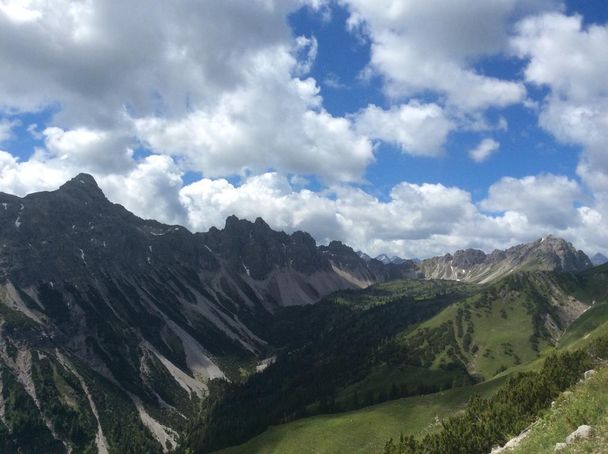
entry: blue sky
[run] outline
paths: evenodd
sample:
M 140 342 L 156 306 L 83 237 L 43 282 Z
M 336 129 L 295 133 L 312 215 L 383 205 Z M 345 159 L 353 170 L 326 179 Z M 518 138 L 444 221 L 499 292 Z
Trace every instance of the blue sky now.
M 417 183 L 431 182 L 458 186 L 471 191 L 475 199 L 480 200 L 485 197 L 488 186 L 503 176 L 522 177 L 543 172 L 563 174 L 576 179 L 575 169 L 580 147 L 559 144 L 553 137 L 538 127 L 535 115 L 522 106 L 517 105 L 488 113 L 496 120 L 502 116 L 509 122 L 509 131 L 497 131 L 490 135 L 501 141 L 501 152 L 493 156 L 491 161 L 479 164 L 468 159 L 467 152 L 477 144 L 479 134 L 457 131 L 450 135 L 445 146 L 445 154 L 437 159 L 422 159 L 403 154 L 392 144 L 380 144 L 376 156 L 376 162 L 366 169 L 365 177 L 375 192 L 384 196 L 396 184 L 404 180 Z M 359 75 L 366 67 L 370 59 L 370 42 L 361 40 L 347 30 L 348 10 L 343 6 L 334 4 L 331 8 L 331 21 L 307 9 L 301 9 L 290 16 L 289 21 L 294 35 L 314 35 L 319 42 L 319 51 L 310 73 L 320 84 L 325 108 L 334 115 L 347 115 L 364 108 L 371 103 L 388 107 L 392 104 L 382 93 L 382 81 L 378 76 L 366 81 L 360 81 Z M 525 65 L 525 61 L 502 56 L 494 56 L 477 61 L 476 65 L 483 73 L 504 79 L 517 79 Z M 608 8 L 601 8 L 600 2 L 569 2 L 567 10 L 573 13 L 588 14 L 590 21 L 601 21 Z M 543 89 L 529 90 L 533 99 L 542 102 Z M 332 82 L 339 82 L 341 86 L 336 87 Z M 536 90 L 540 96 L 534 96 Z
M 231 214 L 251 219 L 262 215 L 275 229 L 310 231 L 320 243 L 337 238 L 372 254 L 386 253 L 422 257 L 474 246 L 489 251 L 553 233 L 564 237 L 590 253 L 608 250 L 608 236 L 602 232 L 608 213 L 608 88 L 605 75 L 608 70 L 608 9 L 602 1 L 512 0 L 429 0 L 252 0 L 169 2 L 152 6 L 144 0 L 135 0 L 122 7 L 107 0 L 76 1 L 0 0 L 0 169 L 0 190 L 20 195 L 39 190 L 51 190 L 81 171 L 93 174 L 108 197 L 140 215 L 201 230 L 220 225 Z

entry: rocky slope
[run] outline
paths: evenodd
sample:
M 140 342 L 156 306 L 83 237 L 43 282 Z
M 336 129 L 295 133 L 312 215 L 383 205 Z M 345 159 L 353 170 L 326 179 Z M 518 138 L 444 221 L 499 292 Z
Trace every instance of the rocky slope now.
M 535 270 L 540 271 L 575 272 L 584 270 L 592 266 L 591 261 L 584 252 L 575 249 L 573 245 L 560 238 L 550 235 L 530 243 L 518 245 L 505 250 L 496 250 L 490 254 L 474 249 L 461 250 L 441 257 L 436 257 L 422 261 L 420 268 L 421 274 L 428 279 L 445 279 L 479 283 L 486 283 L 503 277 L 515 271 Z
M 261 218 L 252 223 L 230 216 L 224 229 L 194 234 L 184 228 L 138 218 L 119 205 L 109 202 L 90 175 L 80 174 L 56 191 L 31 194 L 23 198 L 0 193 L 0 451 L 83 452 L 89 450 L 124 452 L 152 452 L 172 447 L 179 429 L 207 392 L 206 383 L 210 378 L 239 376 L 239 369 L 263 356 L 268 346 L 257 334 L 278 306 L 311 304 L 334 290 L 365 287 L 373 283 L 413 273 L 413 264 L 389 265 L 360 259 L 352 249 L 338 242 L 318 247 L 310 235 L 299 231 L 291 235 L 273 231 Z

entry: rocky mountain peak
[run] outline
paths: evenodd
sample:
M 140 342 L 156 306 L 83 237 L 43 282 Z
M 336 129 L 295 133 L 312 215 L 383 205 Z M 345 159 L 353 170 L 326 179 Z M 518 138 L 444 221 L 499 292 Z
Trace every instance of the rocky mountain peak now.
M 454 266 L 462 268 L 469 267 L 485 262 L 486 255 L 483 251 L 474 249 L 467 249 L 465 250 L 460 250 L 455 253 L 453 257 L 453 262 Z
M 89 174 L 81 173 L 75 177 L 63 184 L 58 191 L 64 193 L 81 198 L 107 200 L 104 194 L 98 185 L 94 177 Z
M 421 270 L 425 277 L 468 281 L 473 282 L 489 282 L 519 270 L 536 270 L 566 272 L 575 272 L 585 270 L 593 265 L 584 252 L 578 250 L 570 243 L 563 239 L 553 235 L 549 235 L 532 242 L 518 245 L 505 250 L 496 250 L 487 256 L 483 251 L 474 249 L 460 250 L 452 254 L 425 260 L 421 265 Z
M 551 269 L 558 271 L 579 271 L 591 267 L 592 263 L 588 256 L 582 251 L 575 248 L 573 244 L 562 238 L 552 235 L 548 235 L 534 242 L 524 246 L 522 258 L 534 257 L 539 260 Z M 518 249 L 517 245 L 515 248 L 510 248 L 507 252 Z

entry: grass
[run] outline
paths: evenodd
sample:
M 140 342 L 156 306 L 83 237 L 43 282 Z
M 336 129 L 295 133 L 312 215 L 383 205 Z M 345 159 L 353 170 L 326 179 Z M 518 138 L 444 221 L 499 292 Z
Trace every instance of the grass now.
M 570 294 L 593 306 L 566 330 L 559 342 L 558 349 L 580 348 L 603 333 L 608 333 L 608 306 L 605 287 L 608 281 L 603 270 L 594 270 L 582 276 L 558 276 L 533 273 L 518 274 L 488 286 L 459 286 L 437 281 L 430 283 L 400 281 L 379 285 L 360 293 L 342 292 L 334 297 L 335 302 L 364 310 L 407 296 L 416 299 L 451 295 L 454 303 L 430 319 L 395 336 L 393 341 L 405 348 L 428 349 L 430 339 L 440 339 L 435 350 L 432 371 L 423 378 L 428 381 L 439 379 L 441 374 L 449 372 L 439 367 L 452 364 L 456 356 L 465 360 L 470 372 L 491 380 L 475 386 L 454 389 L 440 393 L 395 400 L 345 413 L 311 417 L 272 427 L 242 445 L 222 450 L 222 454 L 289 453 L 379 452 L 389 438 L 398 439 L 401 434 L 419 436 L 438 427 L 435 419 L 451 415 L 463 408 L 474 391 L 487 396 L 512 374 L 539 368 L 547 355 L 555 351 L 549 335 L 539 323 L 539 314 L 552 313 L 551 304 L 565 304 Z M 411 378 L 413 382 L 420 380 L 419 371 L 381 364 L 364 379 L 338 392 L 337 402 L 352 402 L 356 390 L 361 401 L 368 391 L 381 388 L 389 389 L 391 385 Z M 574 415 L 568 415 L 566 420 L 570 426 L 560 428 L 561 442 L 573 429 Z M 470 348 L 463 347 L 463 332 L 471 335 Z M 430 337 L 434 330 L 443 330 L 444 335 Z M 597 437 L 608 431 L 600 426 Z M 538 452 L 535 447 L 521 452 Z M 540 452 L 553 452 L 554 442 L 549 450 Z M 608 401 L 600 403 L 608 409 Z
M 497 301 L 492 302 L 489 308 L 471 308 L 474 329 L 472 344 L 479 346 L 479 353 L 471 358 L 471 365 L 472 369 L 487 378 L 494 376 L 501 367 L 508 368 L 516 365 L 534 360 L 539 354 L 532 347 L 530 339 L 534 332 L 533 322 L 526 306 L 525 296 L 520 296 L 513 300 Z M 541 350 L 549 346 L 548 342 L 539 342 L 539 349 Z
M 604 333 L 608 330 L 608 302 L 599 302 L 592 306 L 583 314 L 569 326 L 560 339 L 559 344 L 559 348 L 564 348 L 577 347 L 582 343 L 589 341 Z
M 327 298 L 327 300 L 350 307 L 357 310 L 365 310 L 404 298 L 411 298 L 418 301 L 435 298 L 439 296 L 448 295 L 452 297 L 459 295 L 466 295 L 474 290 L 476 286 L 455 281 L 433 280 L 401 279 L 374 285 L 364 290 L 345 290 L 336 292 Z
M 563 393 L 555 402 L 555 406 L 544 414 L 534 426 L 528 435 L 515 450 L 511 451 L 515 454 L 533 453 L 544 454 L 555 453 L 555 444 L 564 442 L 567 436 L 582 424 L 591 425 L 594 429 L 594 434 L 590 439 L 577 441 L 563 451 L 564 454 L 593 453 L 605 452 L 608 445 L 608 368 L 604 367 L 598 370 L 596 374 L 585 382 L 574 387 L 571 394 Z
M 505 381 L 501 378 L 477 385 L 424 396 L 419 396 L 396 400 L 346 413 L 318 416 L 302 419 L 278 426 L 273 426 L 258 436 L 241 445 L 218 451 L 222 454 L 284 454 L 363 453 L 380 451 L 389 438 L 398 439 L 402 433 L 406 435 L 420 435 L 439 428 L 435 418 L 444 418 L 463 408 L 472 394 L 477 393 L 488 397 Z
M 463 346 L 463 336 L 456 335 L 454 340 L 460 348 L 460 352 L 466 360 L 469 371 L 487 379 L 493 377 L 503 368 L 509 368 L 535 360 L 538 356 L 538 352 L 534 350 L 531 339 L 535 329 L 529 307 L 530 303 L 525 294 L 511 295 L 504 299 L 491 300 L 478 304 L 480 296 L 476 295 L 445 309 L 435 317 L 423 323 L 415 330 L 400 337 L 407 344 L 408 340 L 419 334 L 420 330 L 430 330 L 437 329 L 445 323 L 452 323 L 455 327 L 458 322 L 457 312 L 459 309 L 469 314 L 468 320 L 462 320 L 463 327 L 462 332 L 466 333 L 469 326 L 472 325 L 471 342 L 468 352 Z M 433 367 L 438 367 L 442 360 L 447 361 L 445 350 L 436 356 Z M 541 339 L 538 346 L 540 351 L 550 346 L 548 342 Z M 472 346 L 477 346 L 477 351 L 473 353 Z
M 357 395 L 360 402 L 363 403 L 370 392 L 375 396 L 379 391 L 384 391 L 388 397 L 394 384 L 398 387 L 405 386 L 414 391 L 418 385 L 423 384 L 427 386 L 438 386 L 434 390 L 450 388 L 454 379 L 456 379 L 464 373 L 459 370 L 448 371 L 440 370 L 432 370 L 407 365 L 398 367 L 385 364 L 376 368 L 362 380 L 343 389 L 339 392 L 335 402 L 344 408 L 351 404 L 355 399 L 355 394 Z

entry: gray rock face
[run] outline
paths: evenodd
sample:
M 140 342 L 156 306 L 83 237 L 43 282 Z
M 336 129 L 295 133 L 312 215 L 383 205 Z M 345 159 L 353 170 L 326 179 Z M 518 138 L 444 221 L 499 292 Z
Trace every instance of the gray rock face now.
M 591 370 L 585 371 L 584 374 L 584 380 L 587 380 L 594 376 L 596 373 L 596 371 L 592 369 Z
M 257 335 L 279 306 L 313 303 L 337 289 L 364 287 L 379 281 L 415 273 L 414 264 L 384 265 L 377 260 L 364 261 L 349 247 L 338 242 L 318 247 L 311 236 L 303 232 L 287 233 L 274 231 L 261 219 L 251 222 L 229 217 L 224 229 L 192 234 L 186 228 L 138 218 L 121 206 L 108 201 L 92 177 L 81 173 L 55 191 L 35 193 L 22 198 L 0 192 L 0 369 L 15 387 L 31 387 L 33 373 L 43 367 L 53 367 L 74 382 L 86 381 L 87 386 L 115 386 L 117 408 L 103 410 L 107 414 L 131 406 L 146 427 L 154 427 L 153 436 L 162 441 L 171 438 L 171 429 L 161 429 L 193 409 L 190 398 L 204 396 L 207 381 L 233 372 L 235 362 L 266 355 L 267 343 Z M 21 358 L 25 358 L 36 367 L 23 367 Z M 145 408 L 153 408 L 155 417 L 145 413 Z M 153 418 L 166 417 L 161 425 Z
M 593 433 L 593 428 L 588 425 L 581 425 L 573 432 L 566 438 L 566 444 L 570 444 L 580 439 L 586 439 L 591 437 Z
M 503 251 L 497 250 L 488 255 L 479 250 L 470 249 L 458 251 L 456 253 L 424 260 L 420 265 L 421 272 L 427 278 L 449 279 L 483 283 L 497 279 L 515 271 L 526 270 L 535 270 L 565 272 L 575 272 L 584 270 L 592 266 L 590 259 L 581 251 L 574 248 L 572 244 L 562 239 L 550 235 L 536 241 L 516 246 Z
M 376 260 L 364 261 L 351 248 L 338 242 L 318 247 L 313 238 L 305 232 L 286 233 L 273 231 L 260 217 L 254 223 L 229 216 L 224 229 L 194 234 L 183 227 L 138 218 L 121 206 L 108 201 L 91 175 L 81 174 L 54 191 L 35 193 L 22 198 L 0 192 L 0 286 L 10 298 L 10 303 L 29 318 L 41 323 L 48 335 L 37 338 L 38 343 L 60 339 L 91 338 L 94 342 L 102 340 L 100 322 L 123 327 L 126 332 L 135 329 L 137 342 L 148 342 L 168 357 L 171 350 L 169 338 L 180 338 L 179 344 L 197 340 L 195 348 L 209 356 L 231 354 L 252 354 L 264 348 L 264 341 L 251 332 L 258 320 L 265 320 L 277 306 L 314 303 L 327 294 L 338 289 L 363 287 L 376 282 L 411 274 L 415 268 L 412 263 L 384 265 Z M 122 330 L 115 333 L 120 339 Z

